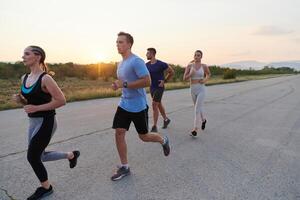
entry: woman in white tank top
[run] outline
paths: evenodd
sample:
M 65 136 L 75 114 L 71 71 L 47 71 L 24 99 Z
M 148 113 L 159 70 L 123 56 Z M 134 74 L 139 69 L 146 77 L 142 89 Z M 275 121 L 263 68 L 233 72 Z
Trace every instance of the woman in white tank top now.
M 208 80 L 210 76 L 210 72 L 208 67 L 206 64 L 202 64 L 201 61 L 203 53 L 199 50 L 196 50 L 194 56 L 194 60 L 190 63 L 188 65 L 185 70 L 183 79 L 186 80 L 190 80 L 190 82 L 191 94 L 194 105 L 194 126 L 191 132 L 192 137 L 193 136 L 197 136 L 197 132 L 200 128 L 200 122 L 201 124 L 201 129 L 204 130 L 207 121 L 205 116 L 204 115 L 204 110 L 203 108 L 204 104 L 204 100 L 206 92 L 205 84 Z

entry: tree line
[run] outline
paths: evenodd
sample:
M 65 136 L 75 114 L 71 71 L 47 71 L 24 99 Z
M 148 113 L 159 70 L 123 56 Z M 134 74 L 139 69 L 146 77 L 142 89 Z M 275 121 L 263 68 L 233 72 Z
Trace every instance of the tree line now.
M 49 72 L 53 75 L 55 79 L 63 80 L 67 77 L 75 77 L 81 79 L 87 79 L 94 80 L 101 79 L 105 81 L 109 81 L 112 79 L 116 79 L 117 63 L 115 62 L 108 63 L 86 64 L 77 64 L 70 62 L 66 63 L 60 63 L 48 64 Z M 223 76 L 224 79 L 229 78 L 235 78 L 236 76 L 253 75 L 278 74 L 292 74 L 299 73 L 295 69 L 287 67 L 283 67 L 277 68 L 266 66 L 262 69 L 258 70 L 251 69 L 237 69 L 225 68 L 218 66 L 209 66 L 212 76 Z M 28 73 L 30 71 L 20 62 L 10 63 L 4 62 L 0 62 L 0 79 L 19 79 L 24 73 Z M 185 70 L 181 65 L 168 64 L 174 69 L 175 73 L 172 81 L 174 82 L 181 81 Z

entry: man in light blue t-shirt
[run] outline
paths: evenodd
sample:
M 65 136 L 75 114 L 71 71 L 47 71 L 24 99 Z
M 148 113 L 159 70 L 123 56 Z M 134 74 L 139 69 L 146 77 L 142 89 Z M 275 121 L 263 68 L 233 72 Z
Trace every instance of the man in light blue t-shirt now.
M 148 108 L 145 89 L 143 88 L 150 86 L 151 80 L 148 70 L 143 60 L 131 52 L 131 48 L 133 44 L 133 38 L 130 34 L 123 32 L 119 32 L 117 40 L 117 48 L 123 59 L 118 65 L 117 74 L 118 79 L 112 83 L 112 89 L 115 90 L 122 88 L 122 94 L 121 99 L 113 120 L 113 127 L 115 130 L 115 140 L 121 163 L 115 174 L 111 178 L 111 180 L 116 181 L 130 174 L 130 170 L 127 158 L 127 147 L 125 139 L 125 134 L 128 130 L 131 122 L 133 122 L 140 139 L 145 142 L 158 142 L 162 144 L 164 155 L 168 156 L 170 152 L 170 149 L 168 137 L 162 137 L 160 134 L 148 132 Z

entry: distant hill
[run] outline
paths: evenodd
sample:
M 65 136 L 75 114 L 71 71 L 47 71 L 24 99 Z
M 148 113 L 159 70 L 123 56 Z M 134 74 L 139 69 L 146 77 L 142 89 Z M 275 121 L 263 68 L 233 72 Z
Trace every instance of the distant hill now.
M 221 67 L 227 67 L 239 69 L 247 69 L 251 68 L 256 69 L 261 69 L 265 66 L 273 67 L 275 68 L 284 67 L 288 67 L 293 68 L 299 71 L 300 71 L 300 60 L 288 61 L 273 62 L 267 63 L 257 61 L 253 60 L 248 60 L 250 61 L 241 61 L 229 63 L 223 64 L 222 63 Z
M 283 67 L 288 67 L 296 69 L 298 71 L 300 71 L 300 60 L 297 60 L 293 61 L 287 61 L 277 62 L 273 62 L 269 63 L 269 66 L 276 67 L 274 68 Z
M 265 66 L 267 66 L 267 63 L 260 62 L 252 60 L 247 60 L 249 61 L 242 61 L 234 62 L 223 64 L 222 63 L 221 67 L 226 67 L 240 69 L 247 69 L 251 68 L 256 69 L 261 69 Z

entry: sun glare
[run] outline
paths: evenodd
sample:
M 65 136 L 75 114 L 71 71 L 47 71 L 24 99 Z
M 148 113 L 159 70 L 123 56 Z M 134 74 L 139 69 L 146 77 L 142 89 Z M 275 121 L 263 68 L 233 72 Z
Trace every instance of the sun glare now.
M 95 58 L 97 62 L 101 62 L 105 61 L 105 58 L 103 54 L 97 54 L 95 57 Z

